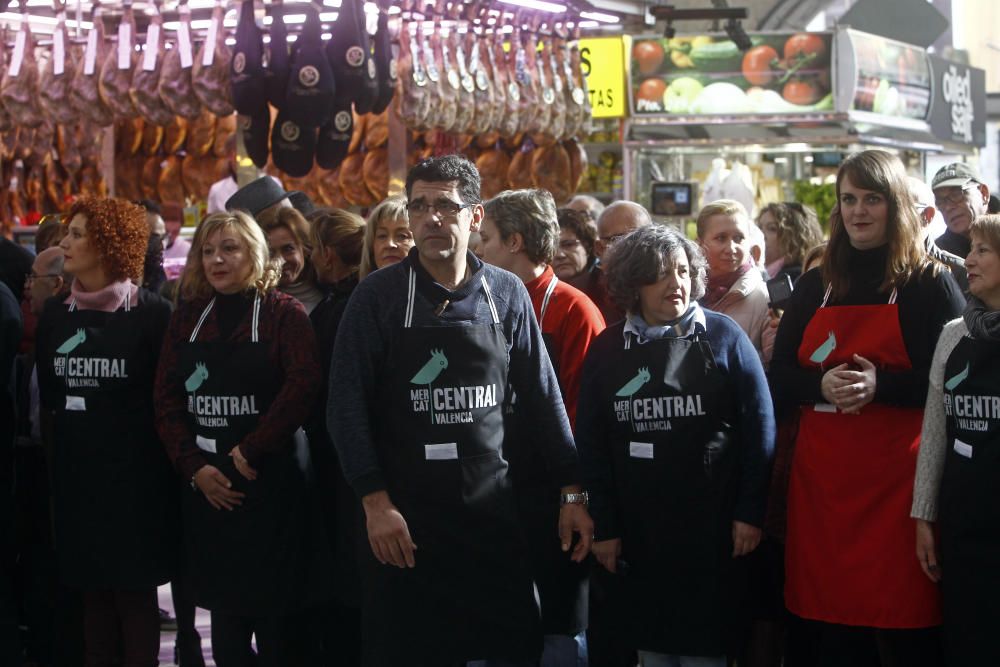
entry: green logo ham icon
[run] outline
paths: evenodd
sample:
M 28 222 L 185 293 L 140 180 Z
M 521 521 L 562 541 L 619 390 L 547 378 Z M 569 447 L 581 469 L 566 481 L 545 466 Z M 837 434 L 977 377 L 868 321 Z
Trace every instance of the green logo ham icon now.
M 651 376 L 648 367 L 643 367 L 638 370 L 637 374 L 620 389 L 616 392 L 616 396 L 621 397 L 629 397 L 633 395 L 645 384 L 650 380 Z
M 836 348 L 837 345 L 835 333 L 830 331 L 825 342 L 818 347 L 816 349 L 809 358 L 811 362 L 820 364 L 824 362 Z
M 59 354 L 67 354 L 71 352 L 86 340 L 86 334 L 85 330 L 81 328 L 82 329 L 77 329 L 76 333 L 69 338 L 61 345 L 57 348 L 56 352 Z
M 944 385 L 946 390 L 952 391 L 968 377 L 970 368 L 968 362 L 964 369 L 948 380 Z
M 442 350 L 431 350 L 431 357 L 428 361 L 415 375 L 411 380 L 411 384 L 422 385 L 428 385 L 435 381 L 442 371 L 448 367 L 448 361 Z
M 197 363 L 194 372 L 189 376 L 185 382 L 185 388 L 188 393 L 194 393 L 203 383 L 209 376 L 209 373 L 204 363 Z

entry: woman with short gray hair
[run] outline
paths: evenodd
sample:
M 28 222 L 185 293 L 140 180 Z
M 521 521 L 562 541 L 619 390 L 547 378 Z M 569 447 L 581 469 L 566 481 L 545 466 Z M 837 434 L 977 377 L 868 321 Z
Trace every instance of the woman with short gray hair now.
M 731 620 L 738 608 L 735 558 L 751 553 L 760 541 L 774 433 L 774 418 L 763 367 L 748 337 L 730 317 L 701 309 L 696 300 L 705 290 L 706 261 L 695 244 L 666 227 L 655 225 L 639 229 L 615 243 L 605 259 L 610 295 L 627 313 L 626 319 L 606 329 L 591 345 L 583 370 L 577 417 L 576 440 L 586 479 L 595 526 L 594 555 L 607 570 L 624 574 L 619 613 L 626 642 L 639 652 L 644 667 L 722 667 L 735 651 Z

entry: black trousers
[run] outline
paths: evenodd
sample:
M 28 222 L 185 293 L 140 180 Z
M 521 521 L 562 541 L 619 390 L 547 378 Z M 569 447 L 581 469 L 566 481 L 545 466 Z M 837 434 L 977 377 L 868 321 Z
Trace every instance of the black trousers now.
M 787 650 L 785 656 L 785 667 L 942 667 L 944 663 L 942 634 L 940 627 L 921 629 L 883 629 L 838 625 L 809 620 L 790 615 Z
M 217 667 L 295 667 L 302 663 L 296 656 L 296 634 L 289 617 L 255 617 L 226 614 L 213 611 L 211 615 L 211 642 L 214 659 Z M 254 659 L 251 648 L 251 638 L 256 638 L 257 655 Z

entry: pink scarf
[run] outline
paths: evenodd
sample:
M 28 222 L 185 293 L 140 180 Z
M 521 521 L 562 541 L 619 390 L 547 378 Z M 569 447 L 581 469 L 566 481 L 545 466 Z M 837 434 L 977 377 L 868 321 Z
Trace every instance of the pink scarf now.
M 727 274 L 717 275 L 710 274 L 708 278 L 708 282 L 705 295 L 701 300 L 701 304 L 706 307 L 712 308 L 719 303 L 740 278 L 748 272 L 752 267 L 752 261 L 748 260 L 736 270 Z
M 75 278 L 71 285 L 71 292 L 65 303 L 69 304 L 75 301 L 78 310 L 96 310 L 106 312 L 114 312 L 124 306 L 127 300 L 131 305 L 137 305 L 138 286 L 128 281 L 114 282 L 101 289 L 90 292 L 85 292 Z

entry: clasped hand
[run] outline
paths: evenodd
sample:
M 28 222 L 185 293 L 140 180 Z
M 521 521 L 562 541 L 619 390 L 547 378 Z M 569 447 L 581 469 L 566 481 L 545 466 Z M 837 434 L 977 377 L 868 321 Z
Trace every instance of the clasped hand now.
M 876 387 L 876 368 L 870 361 L 856 354 L 852 357 L 861 370 L 852 370 L 848 363 L 841 364 L 831 369 L 824 374 L 821 383 L 821 392 L 825 400 L 836 407 L 842 412 L 848 414 L 860 414 L 861 409 L 874 400 Z

